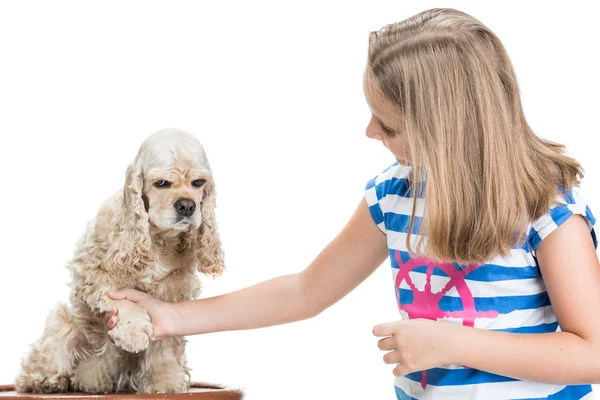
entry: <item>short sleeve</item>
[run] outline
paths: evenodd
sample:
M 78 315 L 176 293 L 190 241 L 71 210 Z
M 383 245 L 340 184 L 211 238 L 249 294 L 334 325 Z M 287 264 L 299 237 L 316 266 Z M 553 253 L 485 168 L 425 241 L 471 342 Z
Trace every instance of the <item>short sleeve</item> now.
M 376 224 L 383 232 L 387 234 L 384 221 L 384 214 L 380 203 L 380 199 L 377 194 L 376 177 L 375 177 L 368 181 L 365 190 L 365 199 L 369 208 L 371 216 Z
M 567 221 L 569 217 L 575 214 L 580 214 L 585 218 L 591 235 L 594 246 L 597 250 L 598 244 L 595 229 L 596 220 L 590 209 L 584 200 L 579 194 L 575 188 L 568 190 L 562 190 L 561 195 L 557 199 L 558 204 L 551 207 L 548 213 L 545 214 L 532 223 L 532 227 L 529 236 L 529 243 L 532 255 L 535 257 L 535 251 L 543 239 L 565 222 Z
M 393 188 L 393 181 L 398 178 L 398 174 L 404 174 L 407 167 L 401 165 L 396 161 L 382 172 L 367 182 L 365 189 L 365 198 L 372 218 L 381 231 L 387 234 L 386 220 L 385 216 L 388 211 L 389 206 L 387 204 L 386 197 Z

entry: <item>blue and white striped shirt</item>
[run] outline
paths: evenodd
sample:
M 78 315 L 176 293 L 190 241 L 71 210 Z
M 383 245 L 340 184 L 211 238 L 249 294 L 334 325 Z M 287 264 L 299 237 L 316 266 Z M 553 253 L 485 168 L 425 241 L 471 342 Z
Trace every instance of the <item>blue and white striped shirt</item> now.
M 585 216 L 596 249 L 598 244 L 594 228 L 595 219 L 587 205 L 575 190 L 564 191 L 564 196 L 557 198 L 558 205 L 553 205 L 549 211 L 531 224 L 527 243 L 524 247 L 515 246 L 508 257 L 494 257 L 484 264 L 460 265 L 456 263 L 434 263 L 424 257 L 410 257 L 405 244 L 412 208 L 413 198 L 408 180 L 411 168 L 395 162 L 390 167 L 367 183 L 365 196 L 373 219 L 380 229 L 386 233 L 397 302 L 402 319 L 423 318 L 445 321 L 488 330 L 521 333 L 535 333 L 554 332 L 560 329 L 535 258 L 535 249 L 544 238 L 574 214 Z M 413 372 L 405 376 L 395 378 L 395 390 L 398 399 L 547 399 L 592 399 L 592 385 L 566 385 L 539 383 L 515 379 L 457 365 L 445 365 L 424 371 Z M 418 232 L 424 208 L 424 198 L 420 194 L 417 198 L 415 221 L 411 243 L 414 248 L 419 238 Z

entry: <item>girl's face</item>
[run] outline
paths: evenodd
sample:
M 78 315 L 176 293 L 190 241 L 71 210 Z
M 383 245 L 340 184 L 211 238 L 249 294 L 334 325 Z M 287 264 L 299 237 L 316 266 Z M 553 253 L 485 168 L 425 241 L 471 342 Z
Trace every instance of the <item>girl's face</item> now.
M 363 88 L 367 102 L 371 111 L 372 115 L 366 129 L 366 133 L 367 137 L 381 141 L 386 148 L 388 148 L 400 163 L 404 165 L 410 164 L 411 160 L 408 144 L 402 132 L 395 131 L 394 127 L 399 126 L 397 107 L 383 96 L 383 94 L 374 84 L 368 73 L 366 71 L 363 78 Z

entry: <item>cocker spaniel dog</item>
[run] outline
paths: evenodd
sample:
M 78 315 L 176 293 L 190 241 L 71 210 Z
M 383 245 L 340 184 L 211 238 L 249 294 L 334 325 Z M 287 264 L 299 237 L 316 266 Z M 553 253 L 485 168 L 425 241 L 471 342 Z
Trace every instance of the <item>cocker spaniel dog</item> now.
M 202 290 L 198 272 L 215 277 L 224 271 L 223 257 L 214 219 L 215 191 L 210 166 L 200 142 L 190 134 L 173 128 L 153 133 L 142 145 L 135 159 L 127 169 L 124 188 L 102 204 L 95 218 L 88 223 L 86 232 L 77 244 L 75 254 L 67 266 L 73 272 L 70 287 L 70 306 L 60 304 L 49 315 L 42 335 L 22 361 L 22 367 L 14 385 L 20 392 L 52 392 L 81 391 L 93 393 L 107 393 L 121 391 L 148 393 L 185 392 L 190 386 L 190 376 L 185 357 L 185 339 L 180 337 L 152 341 L 152 326 L 148 313 L 130 300 L 111 300 L 106 293 L 125 287 L 141 290 L 165 301 L 176 302 L 197 298 Z M 120 323 L 113 330 L 114 344 L 109 341 L 103 315 L 113 307 L 118 307 Z

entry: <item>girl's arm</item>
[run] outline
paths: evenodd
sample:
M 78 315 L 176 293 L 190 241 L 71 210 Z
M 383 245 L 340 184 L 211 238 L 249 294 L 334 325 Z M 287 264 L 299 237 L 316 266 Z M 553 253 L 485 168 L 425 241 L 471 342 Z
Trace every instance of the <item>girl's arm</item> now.
M 552 304 L 562 332 L 538 334 L 522 334 L 502 332 L 495 332 L 448 324 L 445 334 L 453 336 L 447 351 L 449 362 L 523 380 L 562 384 L 600 383 L 600 266 L 586 222 L 581 215 L 574 215 L 541 242 L 536 252 L 539 266 Z
M 163 303 L 146 294 L 129 289 L 123 290 L 110 296 L 114 298 L 126 298 L 135 302 L 148 310 L 153 322 L 155 339 L 160 339 L 170 336 L 181 336 L 213 332 L 248 329 L 270 326 L 306 319 L 315 316 L 342 298 L 370 275 L 388 257 L 386 235 L 374 223 L 364 198 L 342 231 L 330 242 L 304 271 L 294 274 L 280 276 L 234 292 L 214 297 L 177 303 Z M 108 328 L 113 327 L 117 321 L 114 311 L 108 315 Z

